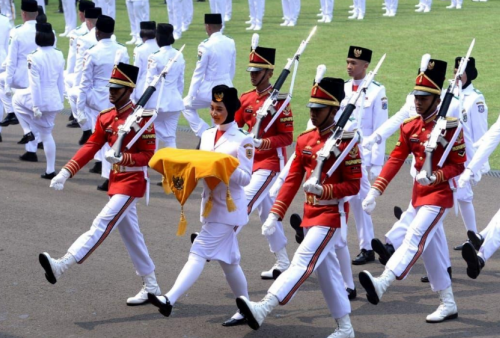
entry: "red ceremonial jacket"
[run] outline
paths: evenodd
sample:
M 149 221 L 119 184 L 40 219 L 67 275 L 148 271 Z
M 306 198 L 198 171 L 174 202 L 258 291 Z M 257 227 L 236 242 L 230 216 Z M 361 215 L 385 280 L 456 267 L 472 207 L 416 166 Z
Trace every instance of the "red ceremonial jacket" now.
M 267 132 L 263 133 L 273 116 L 269 114 L 262 120 L 259 138 L 263 141 L 261 147 L 255 149 L 253 171 L 260 169 L 265 169 L 277 172 L 281 171 L 280 164 L 279 151 L 285 162 L 287 158 L 285 147 L 291 144 L 293 140 L 293 120 L 292 111 L 288 105 L 283 111 Z M 241 107 L 235 114 L 235 121 L 241 129 L 245 124 L 248 125 L 248 132 L 252 132 L 252 128 L 256 123 L 256 113 L 271 93 L 272 87 L 260 94 L 254 89 L 245 93 L 240 97 Z M 277 109 L 283 104 L 284 100 L 278 100 Z
M 457 139 L 442 168 L 438 168 L 437 165 L 445 149 L 439 144 L 432 157 L 432 170 L 437 179 L 434 183 L 428 186 L 424 186 L 415 181 L 412 194 L 412 205 L 416 207 L 427 205 L 439 206 L 445 208 L 451 208 L 453 205 L 453 193 L 450 187 L 448 180 L 461 174 L 464 170 L 464 164 L 466 160 L 465 145 L 462 130 Z M 374 182 L 373 187 L 383 193 L 389 183 L 397 173 L 410 153 L 415 157 L 415 169 L 419 172 L 422 168 L 426 157 L 424 144 L 428 139 L 435 124 L 437 112 L 425 120 L 419 115 L 411 118 L 404 121 L 400 128 L 400 136 L 395 148 L 390 155 L 389 159 L 384 166 L 379 177 Z M 449 141 L 454 134 L 459 122 L 456 118 L 448 118 L 445 139 Z
M 146 190 L 145 172 L 141 171 L 125 172 L 119 167 L 138 167 L 147 166 L 149 161 L 154 154 L 156 143 L 154 126 L 152 124 L 128 151 L 123 153 L 123 160 L 119 163 L 113 166 L 110 174 L 108 195 L 121 194 L 134 197 L 143 197 Z M 106 142 L 112 147 L 117 138 L 118 126 L 124 124 L 126 119 L 134 111 L 134 104 L 130 102 L 118 110 L 115 108 L 111 108 L 100 113 L 97 119 L 95 130 L 86 143 L 82 146 L 68 163 L 63 167 L 70 172 L 72 177 L 93 158 Z M 125 138 L 122 150 L 136 133 L 132 130 Z M 149 117 L 145 115 L 140 123 L 141 127 L 146 123 Z
M 336 159 L 333 155 L 327 160 L 323 166 L 321 177 L 322 186 L 324 190 L 321 197 L 311 194 L 306 194 L 306 201 L 304 205 L 304 214 L 301 227 L 322 226 L 328 226 L 340 229 L 341 223 L 337 205 L 319 205 L 317 201 L 338 199 L 348 196 L 355 195 L 359 192 L 362 173 L 361 168 L 361 155 L 357 144 L 342 161 L 343 162 L 324 183 L 323 180 Z M 283 219 L 287 210 L 298 190 L 302 188 L 304 173 L 307 180 L 316 166 L 316 155 L 333 131 L 333 126 L 320 133 L 316 128 L 305 132 L 298 137 L 295 152 L 295 157 L 291 165 L 290 170 L 273 206 L 271 211 Z M 344 133 L 344 137 L 339 147 L 341 151 L 348 145 L 354 135 L 353 133 Z M 345 202 L 345 212 L 348 213 L 349 207 Z

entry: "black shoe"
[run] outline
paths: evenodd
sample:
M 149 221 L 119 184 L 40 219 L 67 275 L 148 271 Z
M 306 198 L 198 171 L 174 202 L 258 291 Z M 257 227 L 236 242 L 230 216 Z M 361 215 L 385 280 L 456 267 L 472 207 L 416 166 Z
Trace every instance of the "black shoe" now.
M 196 147 L 196 150 L 199 150 L 201 145 L 201 138 L 199 138 L 199 142 Z
M 348 288 L 346 288 L 346 291 L 348 295 L 348 299 L 350 300 L 354 300 L 357 296 L 357 292 L 356 288 L 352 289 Z
M 191 243 L 194 243 L 195 240 L 199 234 L 198 232 L 193 232 L 195 233 L 192 233 L 190 237 Z
M 27 152 L 20 156 L 19 155 L 19 159 L 22 161 L 31 162 L 38 162 L 37 154 L 34 152 Z
M 107 192 L 109 188 L 109 181 L 107 178 L 102 184 L 97 186 L 97 190 L 101 191 L 105 191 Z
M 90 174 L 91 173 L 98 174 L 100 175 L 102 172 L 102 162 L 100 161 L 96 161 L 93 168 L 89 169 Z
M 43 150 L 44 149 L 43 142 L 39 142 L 37 145 L 37 149 Z
M 272 275 L 273 280 L 276 280 L 281 274 L 283 272 L 277 269 L 274 269 L 272 273 L 273 277 Z
M 367 271 L 363 271 L 359 273 L 359 280 L 361 284 L 365 290 L 367 299 L 371 304 L 376 305 L 380 302 L 380 300 L 376 292 L 374 284 Z
M 372 248 L 379 256 L 379 262 L 383 265 L 385 266 L 388 261 L 394 253 L 395 251 L 394 247 L 390 244 L 383 244 L 379 239 L 375 238 L 371 241 Z
M 171 313 L 173 307 L 168 299 L 165 295 L 161 296 L 157 296 L 150 293 L 148 293 L 148 299 L 152 305 L 153 305 L 157 307 L 159 312 L 166 317 L 169 317 Z M 158 298 L 159 297 L 164 297 L 166 300 L 166 304 L 162 303 Z
M 247 321 L 246 317 L 241 318 L 243 319 L 235 319 L 231 318 L 228 320 L 222 323 L 222 326 L 228 327 L 242 325 L 247 325 Z
M 83 133 L 78 143 L 81 145 L 85 144 L 92 134 L 92 131 L 90 130 L 85 130 L 87 131 L 83 131 Z
M 66 125 L 69 128 L 80 128 L 80 126 L 78 122 L 77 123 L 76 119 L 73 120 Z
M 163 186 L 162 182 L 159 182 L 155 185 L 162 187 Z
M 2 137 L 0 132 L 0 142 L 2 142 Z
M 45 173 L 41 175 L 41 178 L 50 180 L 54 178 L 56 175 L 56 173 L 54 172 L 50 173 Z
M 9 126 L 10 125 L 15 125 L 19 124 L 19 122 L 15 114 L 12 112 L 13 113 L 8 113 L 7 115 L 1 123 L 0 121 L 0 126 L 5 127 Z
M 422 276 L 424 277 L 420 277 L 422 278 L 420 279 L 422 283 L 429 283 L 429 281 L 428 276 Z
M 70 121 L 70 122 L 74 120 L 75 120 L 75 119 L 72 113 L 69 115 L 68 121 Z
M 394 216 L 399 220 L 400 220 L 401 216 L 403 212 L 401 208 L 398 206 L 394 206 Z
M 452 279 L 452 267 L 451 266 L 447 268 L 447 271 L 449 275 L 450 279 Z
M 54 284 L 58 281 L 57 280 L 52 270 L 49 259 L 48 258 L 45 254 L 39 254 L 39 262 L 44 270 L 45 270 L 45 276 L 46 278 L 49 283 Z
M 467 235 L 469 239 L 469 241 L 475 249 L 477 251 L 479 251 L 480 248 L 484 242 L 484 238 L 478 233 L 476 234 L 475 232 L 471 231 L 467 231 Z
M 361 251 L 352 262 L 353 265 L 363 265 L 369 262 L 371 262 L 375 260 L 375 255 L 373 250 L 369 250 L 363 249 Z
M 31 141 L 34 141 L 35 139 L 34 133 L 30 132 L 24 135 L 23 136 L 20 141 L 17 142 L 17 144 L 26 144 Z
M 301 244 L 304 238 L 304 231 L 302 227 L 300 226 L 302 221 L 300 216 L 297 214 L 292 214 L 290 217 L 290 224 L 295 231 L 296 232 L 295 237 L 297 244 Z
M 470 278 L 475 279 L 479 276 L 481 269 L 486 265 L 483 259 L 477 255 L 476 251 L 473 245 L 469 243 L 465 243 L 463 247 L 462 254 L 463 259 L 467 262 L 467 268 L 466 270 L 467 274 Z

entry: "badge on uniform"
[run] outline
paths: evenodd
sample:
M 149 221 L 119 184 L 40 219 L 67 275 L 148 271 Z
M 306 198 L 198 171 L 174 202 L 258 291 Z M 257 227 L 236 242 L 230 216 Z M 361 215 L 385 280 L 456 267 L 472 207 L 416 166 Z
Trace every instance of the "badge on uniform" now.
M 463 122 L 466 123 L 468 118 L 467 117 L 467 113 L 465 112 L 464 111 L 462 115 L 463 117 Z
M 382 103 L 382 110 L 387 110 L 388 106 L 388 99 L 385 97 L 384 97 L 381 99 Z
M 483 113 L 485 111 L 485 107 L 483 102 L 477 102 L 477 108 L 479 113 Z
M 251 144 L 245 144 L 244 146 L 246 154 L 246 156 L 249 160 L 250 159 L 253 157 L 253 145 Z
M 244 111 L 246 113 L 253 113 L 253 108 L 251 105 L 247 107 Z
M 197 54 L 198 61 L 200 61 L 202 57 L 203 54 L 202 51 L 198 50 L 198 56 Z
M 359 152 L 359 148 L 355 146 L 355 148 L 354 146 L 350 152 L 349 151 L 349 156 L 352 158 L 356 158 L 358 156 Z
M 417 134 L 413 134 L 410 138 L 410 142 L 420 143 L 418 142 L 420 142 L 419 135 Z

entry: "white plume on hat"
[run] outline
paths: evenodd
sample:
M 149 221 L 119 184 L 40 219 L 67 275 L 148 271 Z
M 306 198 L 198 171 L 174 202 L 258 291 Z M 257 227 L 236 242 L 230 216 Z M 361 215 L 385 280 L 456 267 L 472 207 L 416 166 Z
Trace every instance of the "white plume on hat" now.
M 421 72 L 425 72 L 427 69 L 429 62 L 431 58 L 431 55 L 427 53 L 423 55 L 421 61 L 420 70 Z
M 252 35 L 251 46 L 252 50 L 254 50 L 258 47 L 259 39 L 259 34 L 255 33 Z
M 326 66 L 323 64 L 322 64 L 317 67 L 317 70 L 315 78 L 315 83 L 320 83 L 323 78 L 326 72 Z

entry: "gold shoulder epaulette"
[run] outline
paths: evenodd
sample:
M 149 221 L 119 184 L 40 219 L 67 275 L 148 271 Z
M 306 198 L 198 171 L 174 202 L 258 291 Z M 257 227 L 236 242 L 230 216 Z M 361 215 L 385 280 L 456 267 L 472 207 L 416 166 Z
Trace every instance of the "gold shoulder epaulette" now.
M 106 109 L 100 112 L 100 114 L 104 114 L 109 112 L 115 108 L 113 107 Z
M 287 98 L 288 94 L 289 93 L 279 93 L 277 99 L 279 101 L 283 101 Z
M 453 128 L 457 127 L 459 122 L 458 118 L 452 117 L 446 117 L 447 122 L 446 127 L 447 128 Z
M 417 118 L 419 117 L 419 115 L 415 115 L 417 116 L 411 117 L 409 118 L 404 120 L 403 123 L 404 124 L 408 123 L 408 122 L 412 121 Z
M 247 91 L 242 93 L 242 95 L 243 95 L 256 91 L 256 88 L 252 88 L 254 89 L 251 89 Z
M 344 140 L 351 139 L 354 137 L 356 131 L 351 131 L 353 132 L 344 132 L 342 136 L 343 141 Z
M 144 117 L 150 117 L 154 115 L 155 111 L 155 109 L 147 109 L 143 110 L 143 111 L 141 116 Z
M 312 128 L 310 129 L 309 129 L 305 131 L 300 134 L 299 133 L 299 137 L 312 131 L 316 130 L 316 128 Z

